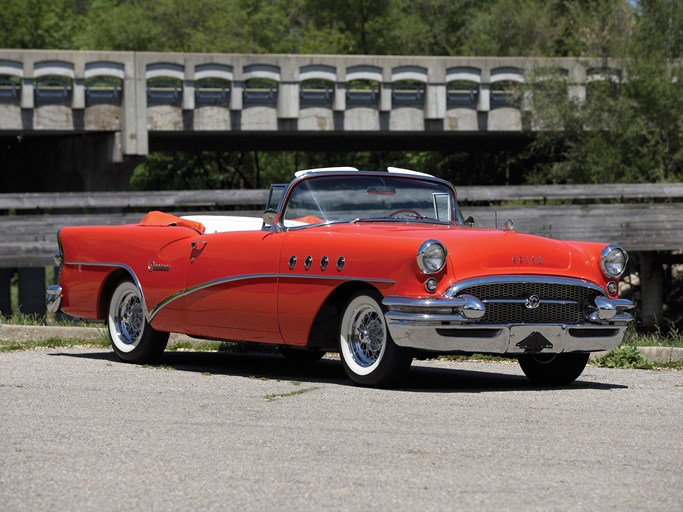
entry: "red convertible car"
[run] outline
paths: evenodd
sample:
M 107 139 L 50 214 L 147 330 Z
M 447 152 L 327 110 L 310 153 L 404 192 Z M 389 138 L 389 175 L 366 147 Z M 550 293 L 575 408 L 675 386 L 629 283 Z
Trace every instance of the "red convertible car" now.
M 427 174 L 391 168 L 381 172 L 359 171 L 351 167 L 301 171 L 289 185 L 273 185 L 264 218 L 200 215 L 182 217 L 151 211 L 136 225 L 62 228 L 59 233 L 60 284 L 48 288 L 48 309 L 79 317 L 106 321 L 114 352 L 123 361 L 138 363 L 154 361 L 162 355 L 171 331 L 201 338 L 275 344 L 287 358 L 312 362 L 328 351 L 339 352 L 344 369 L 354 383 L 369 386 L 389 386 L 407 372 L 413 358 L 447 353 L 494 354 L 517 358 L 525 374 L 534 382 L 554 385 L 572 383 L 584 369 L 590 352 L 613 349 L 620 343 L 630 320 L 631 301 L 618 298 L 618 280 L 626 268 L 627 254 L 620 246 L 597 243 L 561 241 L 504 230 L 475 228 L 462 218 L 452 184 Z

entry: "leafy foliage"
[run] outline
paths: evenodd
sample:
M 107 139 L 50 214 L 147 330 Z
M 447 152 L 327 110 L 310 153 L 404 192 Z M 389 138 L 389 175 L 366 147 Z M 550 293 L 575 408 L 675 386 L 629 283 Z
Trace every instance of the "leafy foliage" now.
M 653 367 L 652 363 L 634 347 L 621 346 L 613 350 L 606 355 L 595 359 L 594 362 L 597 366 L 612 368 L 631 368 L 648 369 Z
M 574 78 L 556 76 L 554 80 L 526 80 L 533 104 L 533 116 L 527 114 L 531 145 L 525 148 L 522 141 L 513 150 L 469 148 L 465 151 L 396 153 L 374 152 L 337 154 L 265 153 L 179 153 L 154 155 L 133 175 L 133 188 L 262 187 L 290 175 L 296 167 L 313 167 L 343 163 L 368 168 L 383 167 L 386 163 L 428 170 L 462 184 L 519 183 L 579 183 L 675 181 L 683 179 L 683 75 L 679 59 L 683 58 L 683 2 L 672 0 L 440 0 L 220 0 L 5 0 L 0 15 L 0 46 L 8 48 L 52 48 L 100 50 L 248 53 L 298 53 L 577 57 L 590 67 L 618 73 L 607 80 L 591 82 L 586 98 L 566 92 Z

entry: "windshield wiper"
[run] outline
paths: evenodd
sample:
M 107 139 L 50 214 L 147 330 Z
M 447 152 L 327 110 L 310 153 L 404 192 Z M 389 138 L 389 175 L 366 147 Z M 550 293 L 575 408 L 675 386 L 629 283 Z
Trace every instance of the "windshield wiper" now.
M 351 223 L 368 222 L 387 222 L 400 223 L 407 222 L 414 223 L 447 225 L 451 225 L 451 222 L 427 217 L 421 217 L 417 218 L 413 217 L 367 217 L 363 218 L 357 218 L 351 221 Z

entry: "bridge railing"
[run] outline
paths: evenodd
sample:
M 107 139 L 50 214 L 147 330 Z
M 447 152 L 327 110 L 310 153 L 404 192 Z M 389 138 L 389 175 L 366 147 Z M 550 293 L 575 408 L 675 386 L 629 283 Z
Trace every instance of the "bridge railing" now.
M 0 50 L 0 132 L 119 132 L 121 155 L 148 155 L 149 133 L 266 132 L 284 129 L 305 132 L 355 132 L 362 131 L 405 132 L 521 132 L 525 124 L 523 112 L 533 112 L 532 93 L 514 94 L 516 86 L 550 76 L 549 68 L 559 72 L 551 75 L 566 85 L 567 97 L 579 102 L 584 101 L 592 84 L 621 77 L 619 61 L 606 63 L 574 58 L 491 58 L 469 57 L 199 54 L 182 53 L 96 52 L 34 50 Z

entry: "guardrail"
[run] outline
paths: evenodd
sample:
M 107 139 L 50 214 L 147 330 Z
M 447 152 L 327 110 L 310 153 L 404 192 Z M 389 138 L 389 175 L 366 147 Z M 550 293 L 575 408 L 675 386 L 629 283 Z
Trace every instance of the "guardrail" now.
M 620 243 L 629 251 L 675 251 L 683 249 L 683 183 L 668 184 L 557 185 L 523 186 L 459 187 L 458 193 L 463 213 L 474 217 L 478 227 L 501 227 L 507 218 L 513 219 L 517 231 L 561 239 L 586 240 Z M 195 190 L 190 191 L 50 193 L 0 194 L 0 231 L 5 234 L 0 241 L 0 268 L 49 266 L 57 249 L 56 234 L 60 227 L 67 225 L 114 225 L 138 222 L 147 209 L 162 209 L 173 213 L 192 212 L 209 209 L 221 214 L 260 215 L 268 194 L 268 190 Z

